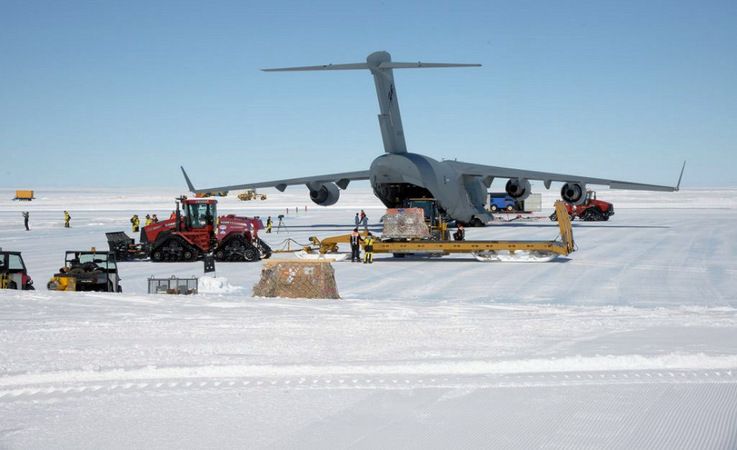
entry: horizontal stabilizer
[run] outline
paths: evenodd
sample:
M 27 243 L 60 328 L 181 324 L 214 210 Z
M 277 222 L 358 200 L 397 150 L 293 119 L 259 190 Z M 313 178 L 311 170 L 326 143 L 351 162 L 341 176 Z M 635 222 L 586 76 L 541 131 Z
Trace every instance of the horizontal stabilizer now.
M 368 69 L 369 67 L 367 63 L 352 63 L 348 64 L 332 64 L 313 66 L 289 67 L 285 68 L 281 68 L 261 69 L 262 71 L 267 72 L 292 71 L 308 71 L 331 70 L 349 70 Z
M 333 64 L 308 66 L 262 69 L 265 72 L 310 71 L 333 70 L 353 70 L 370 69 L 374 67 L 366 63 L 349 63 L 347 64 Z M 441 68 L 464 67 L 480 67 L 482 64 L 435 63 L 411 62 L 404 63 L 400 62 L 382 62 L 375 68 L 382 69 L 426 68 Z
M 377 66 L 381 69 L 392 69 L 415 68 L 441 68 L 464 67 L 481 67 L 481 64 L 469 64 L 447 63 L 433 63 L 413 62 L 409 63 L 395 62 L 384 62 Z

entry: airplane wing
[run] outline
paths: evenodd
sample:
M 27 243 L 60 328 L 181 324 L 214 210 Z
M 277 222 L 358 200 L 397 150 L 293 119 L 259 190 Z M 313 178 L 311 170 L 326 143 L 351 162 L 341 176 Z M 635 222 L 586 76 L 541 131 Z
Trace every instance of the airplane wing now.
M 547 189 L 553 181 L 600 185 L 608 186 L 613 189 L 643 190 L 671 192 L 678 191 L 686 163 L 684 161 L 677 184 L 673 186 L 656 185 L 581 176 L 525 170 L 493 166 L 482 165 L 455 161 L 444 161 L 452 165 L 460 173 L 467 176 L 474 176 L 483 177 L 485 185 L 489 186 L 494 178 L 518 178 L 543 181 Z
M 189 189 L 193 193 L 205 193 L 227 191 L 246 189 L 253 189 L 270 187 L 274 187 L 282 192 L 290 185 L 309 185 L 313 183 L 334 183 L 342 189 L 346 188 L 350 181 L 369 179 L 369 171 L 360 171 L 339 173 L 308 177 L 296 178 L 244 184 L 208 188 L 200 189 L 196 189 L 189 178 L 184 168 L 180 166 Z

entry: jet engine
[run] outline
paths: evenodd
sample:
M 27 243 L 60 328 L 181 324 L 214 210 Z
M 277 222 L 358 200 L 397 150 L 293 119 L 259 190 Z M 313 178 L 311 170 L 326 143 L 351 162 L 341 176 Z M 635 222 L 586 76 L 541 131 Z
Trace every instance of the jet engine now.
M 340 194 L 338 186 L 332 182 L 327 184 L 318 184 L 314 186 L 308 186 L 310 190 L 310 199 L 316 204 L 322 206 L 329 206 L 334 204 L 339 200 Z
M 586 186 L 581 183 L 569 183 L 564 184 L 561 189 L 561 198 L 566 202 L 571 204 L 578 205 L 582 204 L 585 200 Z
M 508 180 L 505 189 L 508 195 L 512 197 L 516 200 L 524 200 L 530 195 L 531 191 L 531 185 L 529 180 L 520 178 L 513 178 Z

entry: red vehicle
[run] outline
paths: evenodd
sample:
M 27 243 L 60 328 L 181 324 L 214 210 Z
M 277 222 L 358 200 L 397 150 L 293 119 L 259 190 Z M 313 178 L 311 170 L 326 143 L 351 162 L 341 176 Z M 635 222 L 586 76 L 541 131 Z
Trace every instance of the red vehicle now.
M 0 251 L 0 289 L 35 290 L 31 277 L 27 274 L 27 270 L 20 252 Z
M 578 205 L 567 203 L 565 205 L 571 220 L 577 218 L 584 221 L 608 221 L 610 216 L 614 215 L 614 209 L 613 204 L 597 199 L 595 191 L 587 191 L 584 202 Z M 553 221 L 557 221 L 556 212 L 549 217 Z
M 177 199 L 176 208 L 169 219 L 150 224 L 142 229 L 140 244 L 134 244 L 132 239 L 121 232 L 107 234 L 110 247 L 121 260 L 139 259 L 149 256 L 153 262 L 185 262 L 197 260 L 206 254 L 212 253 L 218 261 L 254 261 L 271 256 L 271 248 L 258 238 L 258 230 L 262 229 L 263 225 L 260 219 L 228 215 L 217 218 L 217 200 L 181 197 Z

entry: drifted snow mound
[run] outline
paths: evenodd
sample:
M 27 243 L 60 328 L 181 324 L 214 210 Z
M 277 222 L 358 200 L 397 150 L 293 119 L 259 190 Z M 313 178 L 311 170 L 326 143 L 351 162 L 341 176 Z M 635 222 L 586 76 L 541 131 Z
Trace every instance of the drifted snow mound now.
M 198 293 L 231 293 L 241 291 L 243 287 L 234 286 L 229 283 L 227 278 L 221 277 L 215 277 L 203 276 L 198 279 Z

